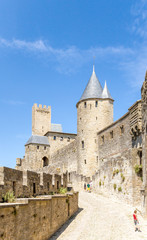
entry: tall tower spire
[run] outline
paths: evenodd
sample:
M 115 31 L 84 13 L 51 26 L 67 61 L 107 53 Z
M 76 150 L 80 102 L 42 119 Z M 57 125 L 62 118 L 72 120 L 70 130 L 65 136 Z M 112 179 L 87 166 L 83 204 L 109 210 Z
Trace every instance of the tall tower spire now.
M 93 73 L 95 73 L 95 56 L 93 56 Z
M 93 73 L 95 73 L 95 65 L 93 63 Z

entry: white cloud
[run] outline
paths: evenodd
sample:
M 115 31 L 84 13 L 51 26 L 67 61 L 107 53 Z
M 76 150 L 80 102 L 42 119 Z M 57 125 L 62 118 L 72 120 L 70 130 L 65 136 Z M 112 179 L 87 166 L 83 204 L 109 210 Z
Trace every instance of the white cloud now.
M 3 38 L 0 38 L 0 47 L 4 47 L 9 48 L 16 50 L 22 50 L 34 53 L 39 55 L 40 58 L 41 54 L 41 53 L 46 55 L 47 59 L 51 61 L 55 61 L 56 63 L 56 69 L 60 72 L 65 74 L 69 74 L 76 71 L 83 65 L 88 62 L 92 60 L 93 56 L 95 56 L 97 60 L 101 60 L 105 58 L 111 58 L 112 60 L 112 56 L 115 58 L 122 57 L 134 53 L 131 49 L 120 46 L 115 47 L 113 46 L 109 46 L 104 48 L 100 47 L 92 47 L 88 49 L 82 50 L 76 47 L 77 46 L 72 46 L 65 48 L 54 48 L 46 42 L 42 40 L 38 40 L 33 42 L 27 42 L 29 41 L 15 39 L 11 41 L 9 41 Z
M 92 47 L 88 49 L 82 50 L 75 46 L 71 46 L 66 48 L 54 48 L 46 42 L 42 40 L 40 40 L 29 42 L 24 40 L 20 40 L 16 39 L 11 41 L 5 40 L 7 39 L 0 38 L 0 47 L 4 47 L 13 49 L 18 51 L 22 50 L 38 54 L 40 58 L 42 55 L 47 57 L 48 61 L 54 61 L 56 69 L 61 73 L 70 74 L 79 70 L 83 66 L 92 61 L 93 56 L 97 57 L 96 58 L 96 63 L 108 60 L 106 61 L 112 65 L 112 60 L 115 66 L 123 71 L 132 87 L 136 87 L 141 86 L 144 76 L 147 65 L 147 48 L 146 44 L 142 44 L 142 46 L 139 46 L 130 48 L 126 48 L 122 46 L 109 46 L 104 48 L 100 47 Z M 7 104 L 16 105 L 20 105 L 25 103 L 19 101 L 14 101 L 10 100 L 12 101 L 7 101 Z
M 141 1 L 137 1 L 132 7 L 131 12 L 134 17 L 134 21 L 132 27 L 133 32 L 134 32 L 142 37 L 142 38 L 147 39 L 147 0 L 139 0 Z
M 24 105 L 25 103 L 26 102 L 12 100 L 3 100 L 4 103 L 10 105 L 16 105 L 14 106 L 20 105 Z

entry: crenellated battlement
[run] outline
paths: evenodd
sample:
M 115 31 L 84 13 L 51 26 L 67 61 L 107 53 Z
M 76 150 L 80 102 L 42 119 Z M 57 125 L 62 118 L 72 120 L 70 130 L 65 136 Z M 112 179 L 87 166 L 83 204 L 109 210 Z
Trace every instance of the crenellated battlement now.
M 49 131 L 50 131 L 51 127 L 51 106 L 44 105 L 35 103 L 32 108 L 32 134 L 36 135 L 40 135 L 42 136 Z
M 51 108 L 51 106 L 44 105 L 35 103 L 33 106 L 36 110 L 48 110 L 48 112 Z
M 44 173 L 40 173 L 29 171 L 20 171 L 18 170 L 5 167 L 0 167 L 0 190 L 1 188 L 0 195 L 0 201 L 2 201 L 2 197 L 4 193 L 5 194 L 9 191 L 13 191 L 16 198 L 17 197 L 29 197 L 35 195 L 41 195 L 48 194 L 52 192 L 58 192 L 61 186 L 66 187 L 67 185 L 67 174 L 58 175 L 58 174 L 53 175 Z

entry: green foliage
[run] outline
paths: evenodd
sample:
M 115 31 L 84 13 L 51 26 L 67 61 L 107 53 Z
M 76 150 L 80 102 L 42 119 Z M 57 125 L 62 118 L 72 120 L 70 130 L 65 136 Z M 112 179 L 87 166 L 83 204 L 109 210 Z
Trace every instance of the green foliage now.
M 134 167 L 135 173 L 138 175 L 142 174 L 142 165 L 140 165 L 136 164 Z
M 126 181 L 125 180 L 125 175 L 124 177 L 123 173 L 121 173 L 122 182 Z
M 104 179 L 106 179 L 106 176 L 104 176 Z
M 121 186 L 120 188 L 119 186 L 118 191 L 121 192 L 122 190 Z
M 99 186 L 101 186 L 101 181 L 99 181 Z
M 114 183 L 113 187 L 114 189 L 115 191 L 117 186 L 115 183 Z
M 104 181 L 102 184 L 104 185 Z
M 61 194 L 63 194 L 67 193 L 67 188 L 62 188 L 62 186 L 59 190 L 60 195 Z
M 4 203 L 5 202 L 11 203 L 14 202 L 15 198 L 14 193 L 12 191 L 8 191 L 7 193 L 2 195 Z
M 113 176 L 114 176 L 119 173 L 119 169 L 115 169 L 113 172 Z

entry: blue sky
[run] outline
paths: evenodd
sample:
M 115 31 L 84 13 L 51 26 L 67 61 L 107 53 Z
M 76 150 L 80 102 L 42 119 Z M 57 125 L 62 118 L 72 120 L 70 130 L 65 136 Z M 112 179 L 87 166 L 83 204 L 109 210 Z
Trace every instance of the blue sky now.
M 63 127 L 64 132 L 76 133 L 77 116 L 76 107 L 76 103 L 80 98 L 92 73 L 93 57 L 95 55 L 95 71 L 103 87 L 106 80 L 110 92 L 115 101 L 114 104 L 114 121 L 127 112 L 128 108 L 137 100 L 140 99 L 140 89 L 144 80 L 145 72 L 147 68 L 147 0 L 134 0 L 130 1 L 124 0 L 45 0 L 42 1 L 38 0 L 0 0 L 0 93 L 1 113 L 0 124 L 1 128 L 0 141 L 0 166 L 14 167 L 16 157 L 23 157 L 24 153 L 24 144 L 31 135 L 31 114 L 33 103 L 39 103 L 45 105 L 51 105 L 52 109 L 52 123 L 61 123 Z

